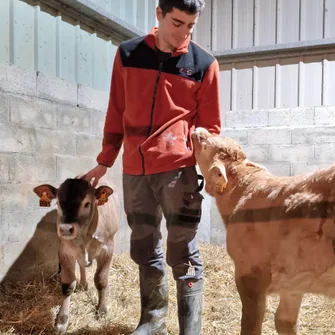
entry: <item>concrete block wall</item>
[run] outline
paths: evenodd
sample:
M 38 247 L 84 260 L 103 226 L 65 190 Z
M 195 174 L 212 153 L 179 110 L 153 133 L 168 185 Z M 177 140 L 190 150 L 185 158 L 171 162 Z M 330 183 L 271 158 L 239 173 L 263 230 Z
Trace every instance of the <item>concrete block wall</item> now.
M 311 171 L 335 162 L 335 106 L 315 106 L 317 107 L 259 110 L 237 111 L 230 111 L 223 114 L 222 119 L 222 134 L 231 137 L 239 142 L 250 160 L 265 165 L 274 175 L 285 176 L 296 175 Z M 222 219 L 219 214 L 214 201 L 212 199 L 211 204 L 211 242 L 217 244 L 225 244 L 225 231 Z
M 27 279 L 40 274 L 36 269 L 41 269 L 47 274 L 57 270 L 57 247 L 58 243 L 55 227 L 55 203 L 50 209 L 40 208 L 37 196 L 31 190 L 40 183 L 49 183 L 57 186 L 67 178 L 86 172 L 96 165 L 95 158 L 101 148 L 102 132 L 108 100 L 108 92 L 100 91 L 13 65 L 2 63 L 0 67 L 0 236 L 0 282 L 4 279 Z M 121 154 L 113 169 L 109 170 L 108 175 L 122 202 L 121 165 Z M 127 225 L 122 224 L 118 235 L 115 251 L 119 252 L 127 250 L 129 233 Z M 123 210 L 121 212 L 123 223 L 124 221 Z

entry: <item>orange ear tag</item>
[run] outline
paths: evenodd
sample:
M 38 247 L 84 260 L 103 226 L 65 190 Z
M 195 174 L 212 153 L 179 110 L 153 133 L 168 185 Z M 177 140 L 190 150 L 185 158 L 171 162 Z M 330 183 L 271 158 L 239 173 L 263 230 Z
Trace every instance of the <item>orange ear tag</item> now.
M 51 201 L 48 197 L 46 192 L 43 192 L 41 197 L 40 198 L 40 207 L 50 207 L 51 203 Z
M 215 186 L 216 186 L 216 192 L 221 193 L 221 195 L 224 191 L 227 185 L 225 178 L 224 178 L 221 173 L 221 175 L 219 177 Z
M 108 200 L 107 197 L 106 192 L 102 192 L 100 198 L 98 200 L 98 206 L 104 205 Z

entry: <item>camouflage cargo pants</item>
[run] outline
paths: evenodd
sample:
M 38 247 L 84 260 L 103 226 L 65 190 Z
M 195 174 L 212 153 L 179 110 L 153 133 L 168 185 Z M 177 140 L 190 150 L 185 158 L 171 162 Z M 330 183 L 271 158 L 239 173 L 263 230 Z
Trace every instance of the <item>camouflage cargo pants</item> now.
M 198 183 L 199 177 L 194 166 L 157 174 L 144 176 L 123 175 L 124 205 L 128 223 L 131 229 L 131 237 L 130 254 L 134 262 L 139 265 L 148 277 L 162 275 L 165 271 L 165 264 L 162 246 L 162 235 L 160 230 L 162 215 L 166 218 L 167 228 L 167 247 L 166 262 L 172 269 L 175 280 L 202 279 L 203 267 L 196 243 L 197 231 L 201 216 L 201 208 L 203 197 L 199 192 L 201 188 Z

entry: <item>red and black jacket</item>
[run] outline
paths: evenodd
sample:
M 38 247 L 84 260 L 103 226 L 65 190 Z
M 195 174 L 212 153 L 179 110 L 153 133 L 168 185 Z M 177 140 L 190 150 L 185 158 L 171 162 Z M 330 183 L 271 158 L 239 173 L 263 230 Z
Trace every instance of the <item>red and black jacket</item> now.
M 97 163 L 111 167 L 124 143 L 123 162 L 123 172 L 127 174 L 138 175 L 152 174 L 195 165 L 192 142 L 190 136 L 195 127 L 203 127 L 216 134 L 220 134 L 219 77 L 219 66 L 217 60 L 210 54 L 192 41 L 188 40 L 167 59 L 160 60 L 155 45 L 156 27 L 147 36 L 132 39 L 122 43 L 119 47 L 115 56 L 110 91 L 110 99 L 105 122 L 102 150 L 97 159 Z

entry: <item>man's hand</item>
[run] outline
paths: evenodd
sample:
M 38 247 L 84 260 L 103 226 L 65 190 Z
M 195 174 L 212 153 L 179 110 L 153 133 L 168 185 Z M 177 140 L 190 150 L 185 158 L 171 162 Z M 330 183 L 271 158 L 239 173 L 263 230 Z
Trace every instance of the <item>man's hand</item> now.
M 91 183 L 93 187 L 97 187 L 96 186 L 101 178 L 105 175 L 107 171 L 107 167 L 102 165 L 97 165 L 96 167 L 91 170 L 86 174 L 82 177 L 84 179 Z M 93 178 L 93 183 L 92 181 Z

